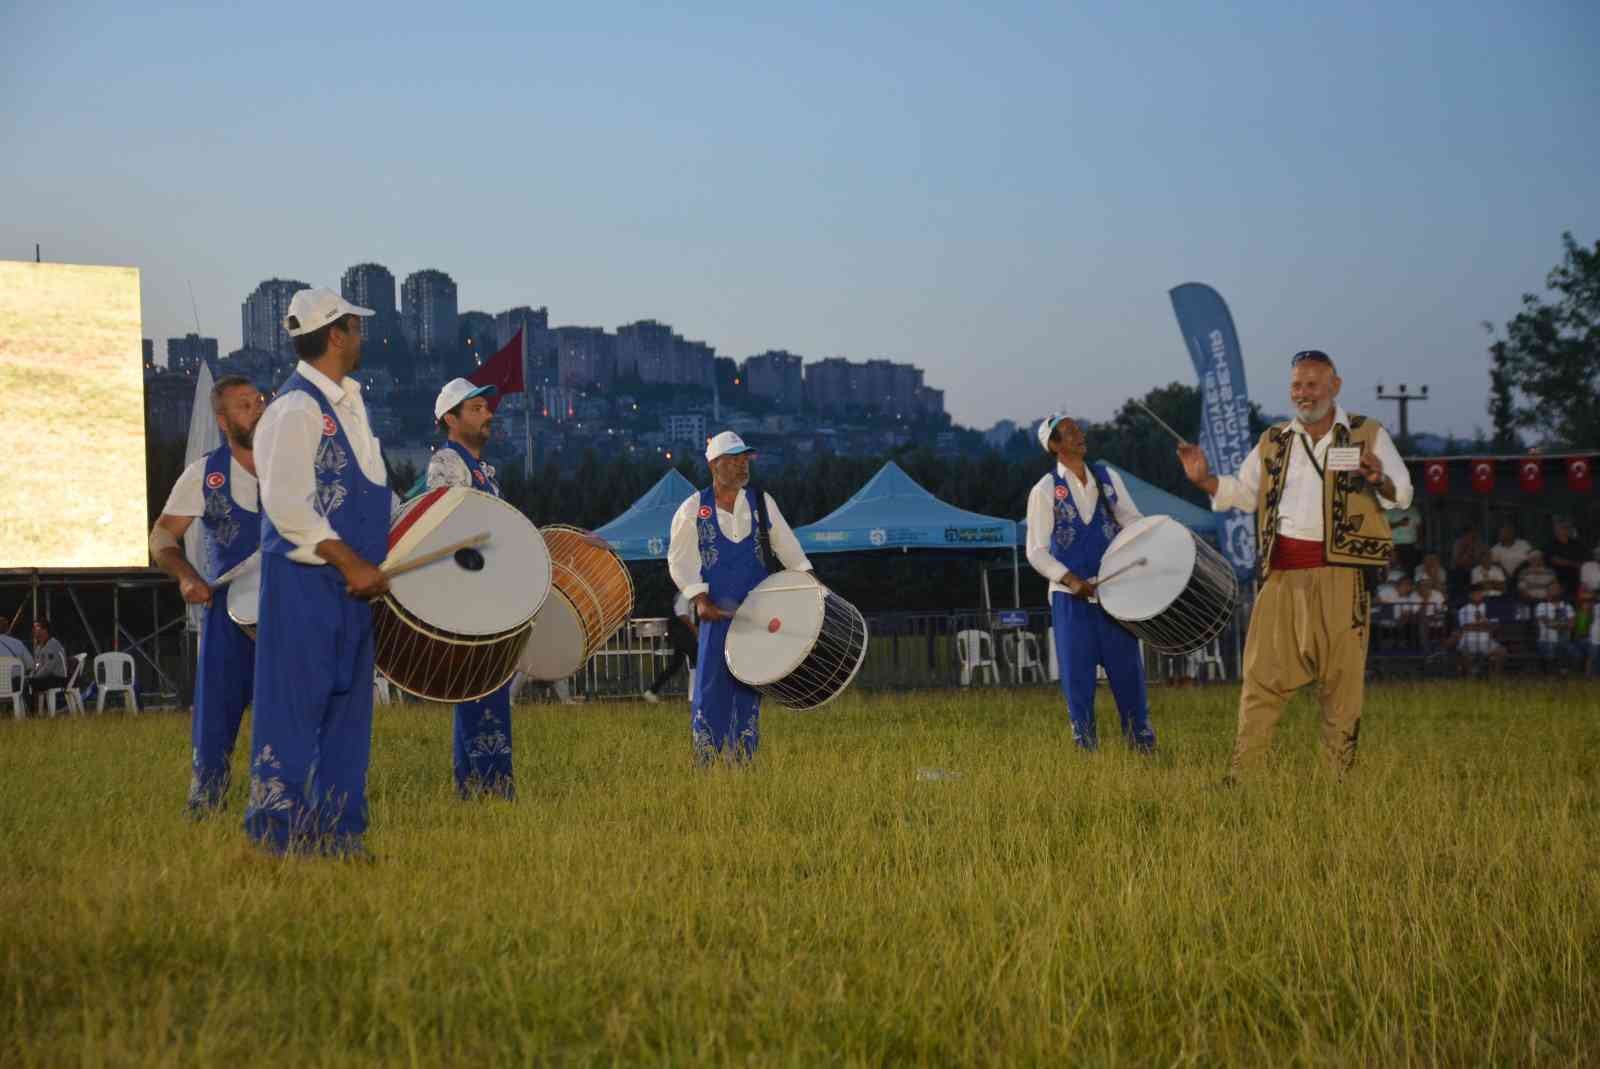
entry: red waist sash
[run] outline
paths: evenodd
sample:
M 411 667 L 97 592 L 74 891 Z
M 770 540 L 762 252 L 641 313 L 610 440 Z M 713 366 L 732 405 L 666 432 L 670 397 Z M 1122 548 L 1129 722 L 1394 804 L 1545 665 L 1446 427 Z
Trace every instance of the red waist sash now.
M 1316 568 L 1325 566 L 1326 561 L 1323 542 L 1288 538 L 1280 535 L 1275 539 L 1270 561 L 1272 570 L 1290 570 Z

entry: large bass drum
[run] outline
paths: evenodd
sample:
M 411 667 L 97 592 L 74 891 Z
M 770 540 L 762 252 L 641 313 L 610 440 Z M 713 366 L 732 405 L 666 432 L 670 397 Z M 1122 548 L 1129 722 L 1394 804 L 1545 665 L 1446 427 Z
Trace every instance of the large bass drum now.
M 386 569 L 485 533 L 488 541 L 392 578 L 389 592 L 374 603 L 376 663 L 383 675 L 408 692 L 440 702 L 462 702 L 482 697 L 503 685 L 515 671 L 532 620 L 550 592 L 552 563 L 539 530 L 513 506 L 491 495 L 459 487 L 439 487 L 408 502 L 391 525 Z
M 824 586 L 810 572 L 786 571 L 773 574 L 756 586 L 738 607 L 728 633 L 724 654 L 733 677 L 791 709 L 806 710 L 820 707 L 843 692 L 859 671 L 868 647 L 868 631 L 863 615 L 850 603 Z
M 591 533 L 570 526 L 549 525 L 541 529 L 551 558 L 552 592 L 536 615 L 517 667 L 527 677 L 544 682 L 564 679 L 579 671 L 631 616 L 636 598 L 629 571 L 614 550 Z
M 1205 646 L 1228 625 L 1238 596 L 1238 581 L 1232 568 L 1220 553 L 1169 516 L 1147 516 L 1129 525 L 1116 536 L 1102 558 L 1099 574 L 1105 578 L 1096 592 L 1104 610 L 1155 650 L 1171 654 L 1183 654 Z

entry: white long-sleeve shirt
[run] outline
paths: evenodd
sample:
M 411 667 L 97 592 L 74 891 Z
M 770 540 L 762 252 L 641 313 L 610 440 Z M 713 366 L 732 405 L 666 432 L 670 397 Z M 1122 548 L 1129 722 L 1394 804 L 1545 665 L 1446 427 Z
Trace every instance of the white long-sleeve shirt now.
M 268 406 L 255 430 L 254 451 L 259 479 L 261 506 L 280 534 L 297 546 L 288 557 L 303 564 L 319 565 L 325 563 L 314 551 L 320 541 L 339 538 L 331 524 L 316 508 L 316 479 L 313 464 L 315 453 L 322 440 L 322 410 L 315 400 L 299 390 L 281 394 Z M 372 435 L 359 383 L 348 376 L 338 383 L 302 360 L 295 369 L 321 391 L 332 407 L 355 455 L 362 474 L 370 481 L 385 486 L 387 477 L 379 440 Z
M 1288 449 L 1288 466 L 1278 516 L 1278 534 L 1289 538 L 1321 542 L 1324 538 L 1323 511 L 1323 481 L 1316 470 L 1319 466 L 1326 470 L 1327 452 L 1334 438 L 1331 430 L 1313 444 L 1298 418 L 1291 425 L 1295 439 Z M 1235 509 L 1255 512 L 1263 471 L 1259 442 L 1247 456 L 1236 475 L 1218 475 L 1218 488 L 1212 499 L 1212 510 L 1219 512 Z M 1409 508 L 1413 498 L 1413 485 L 1403 461 L 1386 429 L 1380 427 L 1373 444 L 1373 452 L 1382 463 L 1384 475 L 1393 481 L 1396 493 L 1392 500 L 1377 494 L 1378 506 L 1385 510 Z M 1342 407 L 1335 407 L 1335 422 L 1349 428 L 1348 415 Z M 1315 454 L 1315 467 L 1310 459 Z
M 174 484 L 161 513 L 177 517 L 198 517 L 205 514 L 205 495 L 204 482 L 207 458 L 201 457 L 184 469 Z M 250 512 L 258 511 L 258 478 L 242 466 L 236 458 L 230 455 L 229 491 L 238 506 Z
M 701 495 L 697 493 L 687 498 L 676 511 L 671 525 L 668 555 L 669 574 L 684 597 L 691 600 L 708 589 L 709 584 L 703 579 L 697 526 Z M 792 530 L 770 494 L 764 494 L 770 529 L 770 544 L 783 566 L 791 570 L 811 570 L 811 565 Z M 752 536 L 754 523 L 747 493 L 742 489 L 737 496 L 732 513 L 716 507 L 716 520 L 724 537 L 739 543 Z
M 1031 489 L 1028 500 L 1026 556 L 1031 566 L 1050 582 L 1049 594 L 1067 590 L 1061 582 L 1069 570 L 1051 555 L 1050 546 L 1055 524 L 1054 505 L 1054 476 L 1047 473 Z M 1058 461 L 1055 471 L 1065 480 L 1074 505 L 1080 516 L 1092 516 L 1099 500 L 1100 490 L 1091 470 L 1086 481 L 1081 480 Z M 1117 498 L 1112 515 L 1124 528 L 1142 517 L 1119 474 L 1108 467 L 1107 472 Z M 1079 579 L 1093 579 L 1095 576 L 1078 576 Z

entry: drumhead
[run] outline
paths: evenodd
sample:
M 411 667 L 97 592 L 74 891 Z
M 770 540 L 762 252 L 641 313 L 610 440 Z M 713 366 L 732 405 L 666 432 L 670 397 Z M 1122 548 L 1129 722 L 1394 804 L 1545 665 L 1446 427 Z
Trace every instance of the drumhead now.
M 1165 611 L 1187 587 L 1193 573 L 1196 555 L 1195 537 L 1181 524 L 1167 516 L 1156 515 L 1145 517 L 1128 526 L 1112 541 L 1101 562 L 1099 575 L 1108 575 L 1142 557 L 1147 562 L 1118 576 L 1097 590 L 1100 603 L 1107 613 L 1119 620 L 1136 621 L 1149 619 Z
M 261 570 L 257 567 L 245 571 L 229 583 L 226 592 L 226 610 L 230 618 L 237 624 L 243 627 L 254 627 L 259 621 L 259 611 Z
M 731 674 L 748 686 L 762 686 L 781 680 L 796 670 L 811 652 L 822 629 L 825 612 L 825 591 L 809 573 L 787 570 L 773 574 L 756 586 L 740 605 L 727 633 L 726 658 Z
M 392 578 L 389 595 L 414 616 L 429 626 L 463 636 L 493 636 L 516 629 L 532 618 L 548 596 L 551 583 L 551 560 L 538 528 L 513 506 L 491 495 L 457 487 L 428 492 L 406 504 L 391 526 L 388 564 L 393 565 L 486 532 L 488 543 Z
M 557 589 L 544 603 L 536 615 L 518 664 L 518 670 L 530 678 L 542 681 L 552 681 L 567 678 L 579 671 L 585 663 L 587 640 L 582 618 L 565 594 Z

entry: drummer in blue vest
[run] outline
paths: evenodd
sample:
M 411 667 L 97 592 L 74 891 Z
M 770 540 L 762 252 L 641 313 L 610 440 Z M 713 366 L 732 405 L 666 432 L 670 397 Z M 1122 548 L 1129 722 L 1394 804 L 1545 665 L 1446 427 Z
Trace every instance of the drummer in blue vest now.
M 691 733 L 696 762 L 704 766 L 723 753 L 736 762 L 752 759 L 759 745 L 759 693 L 736 680 L 728 669 L 724 651 L 730 623 L 742 599 L 769 574 L 774 553 L 784 569 L 810 571 L 812 566 L 771 496 L 748 487 L 751 450 L 734 431 L 723 431 L 710 439 L 705 450 L 713 484 L 684 500 L 672 519 L 668 560 L 671 577 L 699 617 L 698 664 L 692 703 Z
M 495 467 L 482 460 L 482 453 L 491 436 L 494 414 L 488 400 L 498 393 L 494 385 L 479 386 L 459 377 L 443 386 L 434 407 L 437 424 L 446 440 L 430 459 L 425 478 L 426 487 L 459 486 L 500 497 Z M 459 795 L 464 799 L 486 794 L 515 798 L 512 756 L 511 681 L 484 698 L 455 705 L 453 770 Z
M 1031 565 L 1048 581 L 1061 688 L 1068 704 L 1074 741 L 1085 750 L 1098 749 L 1094 703 L 1098 665 L 1104 667 L 1118 709 L 1123 736 L 1135 750 L 1150 752 L 1157 742 L 1149 721 L 1145 676 L 1137 638 L 1102 609 L 1097 600 L 1094 580 L 1107 547 L 1122 527 L 1142 517 L 1118 474 L 1102 464 L 1086 464 L 1086 435 L 1077 420 L 1055 413 L 1040 424 L 1037 436 L 1043 448 L 1057 458 L 1054 470 L 1043 476 L 1030 492 L 1027 514 L 1027 556 Z
M 255 439 L 262 514 L 262 559 L 247 834 L 270 852 L 318 852 L 337 856 L 366 857 L 362 840 L 367 824 L 366 779 L 370 756 L 373 712 L 374 646 L 371 599 L 385 593 L 389 582 L 378 566 L 387 553 L 391 498 L 379 442 L 371 432 L 360 384 L 349 377 L 361 363 L 361 318 L 372 314 L 324 288 L 295 292 L 283 322 L 301 359 L 260 421 Z
M 178 582 L 181 595 L 188 604 L 208 606 L 204 612 L 191 726 L 191 778 L 187 806 L 191 816 L 203 817 L 223 806 L 230 778 L 230 761 L 244 710 L 253 693 L 255 642 L 230 619 L 225 602 L 226 589 L 214 591 L 208 583 L 252 555 L 259 545 L 258 489 L 253 448 L 254 432 L 265 408 L 261 392 L 247 377 L 230 375 L 217 379 L 210 393 L 211 407 L 224 440 L 218 448 L 188 466 L 178 478 L 149 538 L 153 562 Z M 202 542 L 199 571 L 185 556 L 182 540 L 196 518 L 201 522 Z

